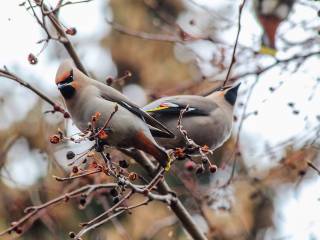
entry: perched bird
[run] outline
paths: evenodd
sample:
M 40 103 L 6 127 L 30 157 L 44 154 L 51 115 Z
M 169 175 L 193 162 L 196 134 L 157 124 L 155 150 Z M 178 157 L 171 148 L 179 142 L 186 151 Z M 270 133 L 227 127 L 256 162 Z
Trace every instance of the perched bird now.
M 99 129 L 103 128 L 108 119 L 110 120 L 105 130 L 107 137 L 103 138 L 103 143 L 112 146 L 124 148 L 133 147 L 141 150 L 152 155 L 164 167 L 168 166 L 169 158 L 165 150 L 158 145 L 150 133 L 152 132 L 163 137 L 171 138 L 174 137 L 173 133 L 164 126 L 158 121 L 142 110 L 118 91 L 100 82 L 90 78 L 77 69 L 71 60 L 64 60 L 58 69 L 55 80 L 58 88 L 64 98 L 67 107 L 76 126 L 82 131 L 88 130 L 88 124 L 96 113 L 101 114 L 95 125 Z M 118 109 L 111 119 L 109 118 L 114 111 L 116 104 Z
M 188 106 L 187 110 L 183 116 L 182 121 L 183 129 L 187 131 L 187 135 L 197 144 L 201 146 L 207 145 L 209 147 L 213 150 L 221 146 L 230 136 L 233 122 L 233 111 L 237 96 L 238 89 L 240 85 L 240 84 L 234 86 L 223 87 L 205 96 L 181 95 L 166 97 L 157 100 L 143 107 L 144 110 L 160 121 L 175 134 L 175 138 L 169 139 L 164 139 L 155 135 L 157 142 L 162 146 L 168 149 L 172 149 L 180 147 L 185 147 L 186 143 L 183 136 L 177 128 L 180 112 Z
M 261 49 L 262 53 L 270 53 L 275 52 L 276 47 L 275 44 L 275 38 L 276 32 L 281 22 L 285 20 L 288 16 L 291 11 L 294 4 L 295 0 L 254 0 L 254 6 L 255 12 L 262 27 L 264 32 L 262 38 L 262 45 Z

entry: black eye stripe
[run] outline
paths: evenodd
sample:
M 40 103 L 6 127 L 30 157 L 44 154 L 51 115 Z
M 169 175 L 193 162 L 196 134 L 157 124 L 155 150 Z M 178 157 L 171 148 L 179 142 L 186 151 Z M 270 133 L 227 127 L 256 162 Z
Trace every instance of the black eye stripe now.
M 62 81 L 61 80 L 60 84 L 69 83 L 73 81 L 73 70 L 71 70 L 69 76 Z

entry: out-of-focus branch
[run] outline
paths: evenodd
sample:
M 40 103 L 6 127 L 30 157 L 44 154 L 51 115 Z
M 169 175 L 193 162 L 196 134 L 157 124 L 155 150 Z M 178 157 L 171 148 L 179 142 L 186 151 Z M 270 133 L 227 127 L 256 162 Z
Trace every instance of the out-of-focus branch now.
M 154 34 L 140 31 L 136 31 L 123 26 L 115 22 L 109 21 L 107 21 L 114 30 L 120 33 L 146 40 L 159 41 L 175 43 L 177 43 L 175 42 L 181 43 L 184 41 L 177 36 L 164 34 Z
M 54 9 L 51 10 L 46 13 L 47 14 L 51 13 L 55 13 L 60 10 L 60 8 L 70 5 L 74 5 L 84 3 L 92 2 L 94 0 L 86 0 L 74 1 L 70 1 L 64 2 L 60 0 Z
M 24 87 L 30 90 L 52 106 L 53 106 L 53 111 L 51 112 L 60 112 L 65 115 L 63 117 L 68 118 L 70 117 L 69 113 L 64 110 L 61 106 L 54 102 L 44 94 L 31 85 L 27 82 L 18 76 L 11 72 L 5 67 L 3 68 L 5 69 L 0 69 L 0 77 L 4 77 L 5 78 L 10 79 L 18 83 Z
M 10 233 L 14 231 L 18 233 L 22 231 L 21 228 L 22 225 L 33 217 L 35 217 L 41 211 L 48 208 L 49 207 L 57 204 L 63 201 L 68 201 L 73 198 L 77 197 L 83 193 L 89 192 L 91 193 L 99 189 L 106 188 L 113 188 L 117 185 L 114 183 L 111 183 L 107 184 L 101 184 L 87 185 L 68 193 L 64 194 L 41 205 L 29 207 L 23 211 L 27 214 L 19 220 L 11 224 L 12 226 L 5 230 L 1 232 L 0 231 L 0 236 L 2 236 L 5 234 Z
M 53 25 L 64 41 L 61 41 L 61 44 L 62 43 L 77 67 L 80 70 L 85 74 L 88 75 L 88 73 L 84 66 L 80 60 L 78 54 L 77 54 L 73 45 L 67 36 L 64 30 L 59 21 L 54 13 L 49 13 L 48 16 L 51 21 Z M 43 4 L 43 9 L 46 11 L 48 11 L 48 7 L 47 6 Z
M 223 86 L 225 86 L 227 83 L 229 79 L 233 65 L 236 62 L 235 55 L 238 43 L 240 33 L 241 29 L 241 21 L 242 11 L 246 0 L 242 0 L 244 1 L 239 5 L 238 24 L 238 29 L 235 42 L 233 49 L 233 53 L 232 54 L 230 66 L 229 66 L 227 74 L 225 79 L 222 85 Z
M 173 215 L 172 215 L 165 218 L 159 220 L 155 222 L 147 229 L 146 230 L 142 239 L 146 240 L 150 240 L 155 238 L 156 234 L 158 233 L 163 229 L 167 227 L 170 227 L 177 223 L 178 219 Z
M 224 44 L 226 44 L 222 42 L 217 40 L 212 39 L 212 37 L 208 36 L 194 36 L 186 32 L 179 26 L 177 26 L 178 32 L 174 34 L 170 35 L 166 34 L 156 34 L 133 30 L 122 25 L 118 23 L 107 20 L 107 21 L 114 30 L 118 32 L 129 36 L 134 37 L 145 40 L 156 41 L 172 43 L 186 43 L 195 41 L 200 40 L 206 40 L 215 43 Z
M 74 47 L 68 37 L 63 27 L 60 23 L 57 17 L 54 12 L 56 11 L 50 11 L 48 6 L 41 0 L 35 0 L 36 6 L 40 8 L 42 16 L 40 17 L 44 20 L 41 22 L 39 18 L 36 14 L 34 10 L 34 6 L 30 4 L 32 3 L 28 0 L 29 4 L 34 16 L 41 27 L 47 34 L 47 39 L 44 40 L 47 42 L 51 39 L 53 39 L 57 40 L 64 45 L 65 48 L 70 56 L 73 60 L 75 64 L 84 74 L 88 75 L 88 73 L 80 60 L 78 55 L 76 52 Z M 46 15 L 49 18 L 52 24 L 57 32 L 59 36 L 58 38 L 53 38 L 49 32 L 46 25 L 45 24 L 45 19 Z M 57 10 L 61 8 L 64 4 L 60 1 L 57 6 Z
M 320 51 L 314 51 L 316 52 L 311 52 L 307 54 L 303 55 L 296 55 L 286 59 L 278 59 L 272 64 L 264 68 L 261 68 L 254 71 L 246 72 L 237 76 L 230 78 L 230 82 L 233 82 L 239 79 L 252 75 L 260 75 L 265 72 L 279 65 L 288 63 L 292 61 L 299 60 L 305 60 L 310 57 L 317 55 L 320 55 Z

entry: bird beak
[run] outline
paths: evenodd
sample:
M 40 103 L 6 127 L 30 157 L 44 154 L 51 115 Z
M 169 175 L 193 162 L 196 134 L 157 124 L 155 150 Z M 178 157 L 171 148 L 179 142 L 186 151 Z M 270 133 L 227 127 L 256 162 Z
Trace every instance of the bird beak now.
M 225 91 L 225 93 L 230 93 L 228 94 L 232 93 L 237 94 L 239 88 L 241 84 L 241 82 L 236 85 L 232 86 Z
M 59 90 L 61 90 L 66 87 L 68 86 L 72 86 L 72 82 L 68 82 L 70 83 L 58 83 L 57 86 Z
M 240 88 L 241 82 L 238 83 L 238 84 L 231 88 L 234 89 L 236 91 L 238 91 L 239 86 Z

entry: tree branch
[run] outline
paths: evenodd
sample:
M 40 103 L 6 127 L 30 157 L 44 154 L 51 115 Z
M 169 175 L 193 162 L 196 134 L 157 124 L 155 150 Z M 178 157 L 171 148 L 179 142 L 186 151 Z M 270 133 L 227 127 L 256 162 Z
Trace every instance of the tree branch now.
M 63 114 L 65 118 L 69 118 L 70 117 L 69 113 L 65 111 L 62 107 L 53 101 L 45 95 L 30 84 L 18 76 L 13 73 L 11 73 L 5 66 L 4 69 L 0 69 L 0 77 L 4 77 L 5 78 L 10 79 L 16 82 L 35 93 L 37 95 L 52 106 L 53 106 L 53 111 L 51 112 L 59 112 Z
M 236 62 L 235 55 L 238 43 L 240 33 L 241 29 L 241 17 L 243 8 L 246 0 L 242 0 L 244 1 L 239 5 L 238 25 L 238 29 L 235 42 L 233 49 L 233 51 L 230 66 L 229 66 L 227 74 L 225 79 L 222 85 L 224 87 L 227 83 L 229 79 L 233 65 Z
M 185 208 L 179 199 L 176 199 L 176 201 L 171 201 L 170 206 L 171 210 L 175 213 L 178 219 L 179 219 L 186 230 L 193 238 L 193 239 L 202 240 L 206 240 L 207 238 L 204 234 L 197 226 L 193 220 L 191 216 Z M 120 150 L 129 156 L 132 157 L 146 170 L 150 177 L 155 177 L 157 173 L 157 169 L 155 165 L 141 152 L 136 150 L 132 151 L 124 150 Z M 158 191 L 162 194 L 167 194 L 171 192 L 173 192 L 165 181 L 158 183 Z

